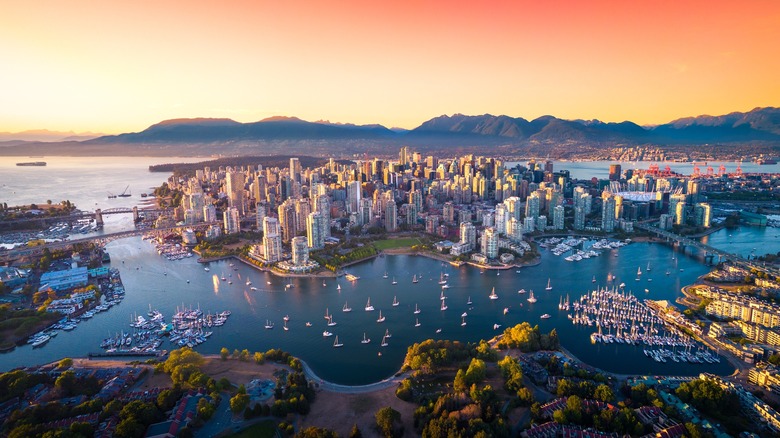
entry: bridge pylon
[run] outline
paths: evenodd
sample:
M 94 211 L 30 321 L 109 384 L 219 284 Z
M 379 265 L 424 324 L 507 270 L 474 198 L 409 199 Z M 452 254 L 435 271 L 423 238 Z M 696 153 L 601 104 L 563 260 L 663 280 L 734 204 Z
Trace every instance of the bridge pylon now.
M 137 206 L 133 206 L 132 211 L 133 217 L 133 221 L 134 223 L 138 223 L 140 220 Z
M 95 210 L 95 216 L 96 226 L 101 228 L 104 224 L 102 213 L 102 210 L 98 208 L 98 209 Z

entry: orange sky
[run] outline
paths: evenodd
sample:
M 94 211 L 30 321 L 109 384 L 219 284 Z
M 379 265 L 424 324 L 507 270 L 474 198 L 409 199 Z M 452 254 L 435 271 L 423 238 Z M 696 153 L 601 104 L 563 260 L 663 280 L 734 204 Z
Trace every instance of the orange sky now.
M 37 1 L 7 0 L 0 14 L 0 132 L 41 128 L 112 133 L 138 131 L 163 119 L 186 117 L 228 117 L 245 123 L 274 115 L 411 128 L 440 114 L 505 114 L 530 119 L 549 114 L 564 118 L 596 118 L 606 121 L 631 120 L 642 124 L 663 123 L 682 116 L 746 111 L 758 106 L 780 106 L 780 2 L 773 0 L 720 1 L 502 1 L 483 6 L 482 2 L 442 1 L 220 1 Z

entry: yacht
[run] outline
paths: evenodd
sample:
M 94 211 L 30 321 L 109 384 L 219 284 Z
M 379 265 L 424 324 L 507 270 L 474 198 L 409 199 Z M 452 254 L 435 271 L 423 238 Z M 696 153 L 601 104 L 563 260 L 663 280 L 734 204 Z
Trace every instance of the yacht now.
M 323 337 L 329 337 L 333 335 L 332 333 L 326 330 L 327 331 L 323 331 Z
M 338 336 L 336 336 L 334 342 L 333 347 L 336 348 L 343 347 L 344 344 L 343 343 L 339 343 Z
M 551 281 L 550 277 L 549 279 L 548 277 L 548 282 L 546 287 L 545 290 L 550 291 L 548 290 L 552 290 Z
M 533 303 L 537 302 L 537 299 L 534 297 L 533 290 L 532 291 L 531 289 L 529 298 L 527 300 L 528 302 Z
M 519 289 L 518 292 L 518 294 L 525 294 L 526 292 L 526 290 L 524 289 Z
M 443 271 L 440 276 L 440 279 L 438 283 L 440 285 L 445 285 L 447 283 L 447 279 L 445 279 Z
M 389 329 L 386 329 L 386 332 L 384 336 L 387 338 L 391 338 L 392 336 L 389 331 Z
M 204 267 L 204 271 L 209 272 L 210 270 L 210 268 L 208 267 Z
M 392 306 L 395 307 L 399 306 L 400 304 L 397 299 L 395 295 L 392 303 Z
M 505 315 L 509 313 L 509 308 L 507 307 L 506 306 L 503 310 L 503 314 Z
M 497 300 L 499 298 L 495 291 L 495 287 L 493 287 L 491 294 L 489 296 L 490 299 L 493 300 Z
M 546 314 L 541 315 L 540 319 L 548 319 L 552 317 L 550 316 L 552 315 L 544 313 Z
M 340 292 L 341 288 L 340 284 L 339 283 L 337 286 L 337 290 L 339 290 Z
M 414 314 L 419 314 L 421 312 L 419 308 L 418 307 L 417 303 L 416 302 L 415 307 Z
M 352 310 L 352 308 L 348 306 L 348 304 L 346 301 L 342 309 L 343 312 L 351 312 Z
M 283 329 L 286 331 L 290 330 L 289 329 L 287 325 L 287 321 L 285 320 L 283 324 Z
M 442 329 L 440 328 L 436 330 L 436 331 L 434 332 L 438 334 L 442 332 Z
M 595 283 L 596 281 L 595 274 L 592 279 L 592 283 Z
M 367 301 L 367 303 L 365 307 L 365 311 L 373 311 L 374 309 L 374 308 L 370 303 L 370 296 Z
M 384 322 L 386 318 L 383 316 L 381 310 L 379 312 L 379 318 L 377 320 L 378 323 L 380 323 Z
M 366 344 L 370 343 L 370 339 L 366 337 L 366 335 L 364 331 L 364 335 L 362 340 L 361 341 L 362 344 Z

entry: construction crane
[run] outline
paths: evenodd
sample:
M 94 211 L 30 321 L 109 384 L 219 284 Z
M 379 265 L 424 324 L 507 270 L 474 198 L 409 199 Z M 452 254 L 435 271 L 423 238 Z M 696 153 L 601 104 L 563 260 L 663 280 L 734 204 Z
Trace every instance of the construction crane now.
M 130 197 L 131 195 L 131 193 L 128 193 L 129 185 L 128 185 L 122 193 L 117 196 L 122 197 Z

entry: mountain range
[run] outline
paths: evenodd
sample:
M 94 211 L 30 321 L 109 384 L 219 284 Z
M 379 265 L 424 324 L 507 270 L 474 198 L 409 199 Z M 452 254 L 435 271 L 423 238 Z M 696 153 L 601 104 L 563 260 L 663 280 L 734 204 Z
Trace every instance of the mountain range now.
M 530 151 L 537 153 L 553 149 L 585 147 L 589 149 L 619 146 L 654 145 L 664 147 L 736 144 L 759 144 L 773 150 L 780 147 L 780 108 L 768 107 L 718 116 L 705 115 L 685 118 L 654 126 L 641 126 L 633 122 L 607 123 L 597 120 L 567 120 L 549 116 L 528 120 L 523 118 L 489 114 L 473 116 L 458 114 L 435 117 L 410 130 L 390 129 L 378 124 L 366 125 L 340 124 L 323 121 L 311 122 L 292 117 L 273 117 L 250 123 L 242 123 L 229 119 L 203 118 L 165 120 L 140 132 L 102 136 L 80 141 L 63 141 L 52 143 L 0 143 L 0 155 L 27 155 L 33 153 L 40 155 L 212 155 L 244 155 L 262 153 L 305 153 L 320 156 L 387 152 L 388 146 L 409 145 L 423 151 L 445 150 L 454 151 L 479 150 L 484 147 L 498 148 L 503 153 Z

